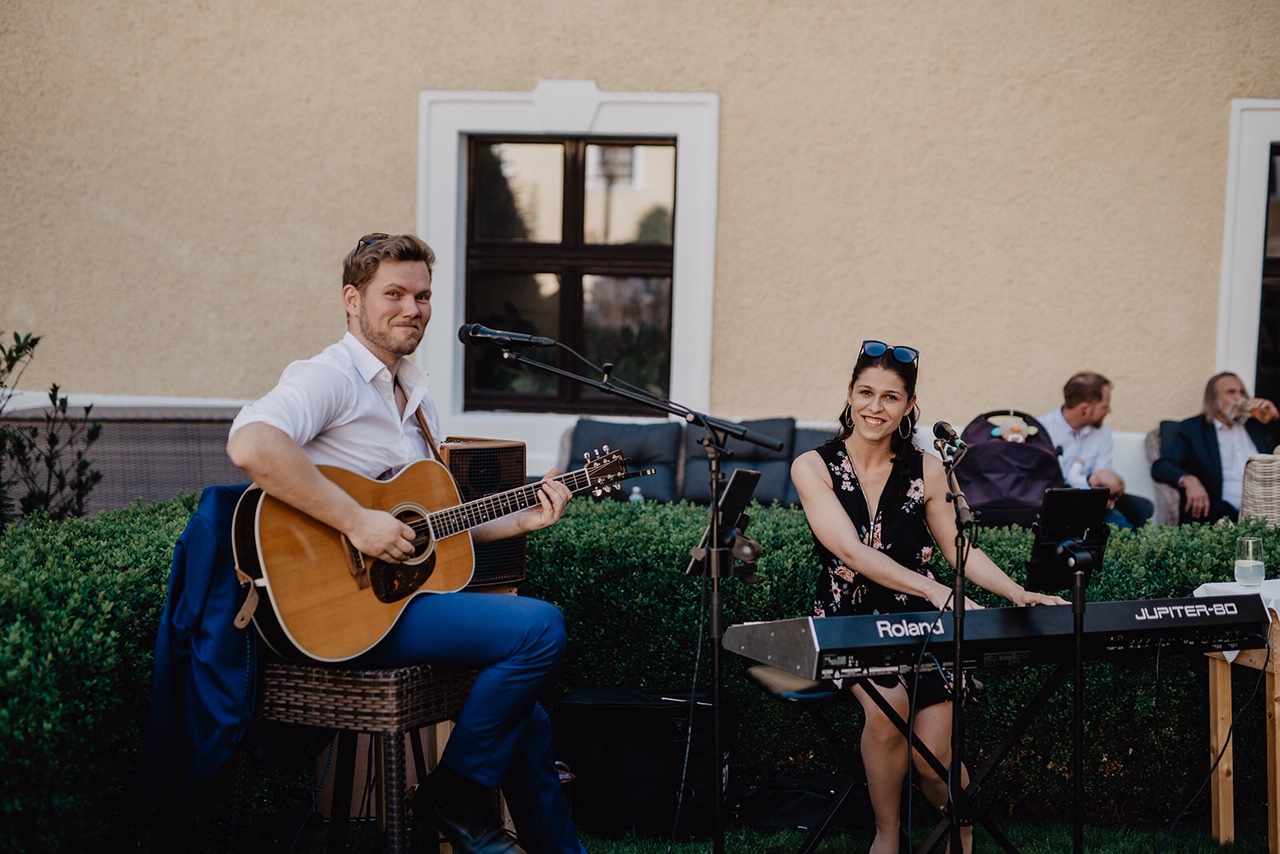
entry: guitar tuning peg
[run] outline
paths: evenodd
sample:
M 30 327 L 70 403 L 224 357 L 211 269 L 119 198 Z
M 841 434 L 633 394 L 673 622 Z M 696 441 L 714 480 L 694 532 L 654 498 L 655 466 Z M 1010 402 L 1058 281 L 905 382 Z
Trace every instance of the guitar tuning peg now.
M 604 491 L 600 488 L 596 488 L 591 491 L 593 496 L 598 498 L 602 496 Z
M 603 453 L 605 453 L 606 454 L 610 452 L 610 448 L 608 444 L 606 444 L 602 446 Z

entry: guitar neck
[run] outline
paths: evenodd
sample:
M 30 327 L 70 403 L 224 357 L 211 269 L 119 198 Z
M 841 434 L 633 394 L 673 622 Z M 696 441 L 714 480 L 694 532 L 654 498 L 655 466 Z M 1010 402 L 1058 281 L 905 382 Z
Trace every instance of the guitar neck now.
M 527 485 L 450 507 L 428 514 L 428 520 L 436 537 L 443 538 L 466 531 L 488 522 L 539 504 L 538 494 L 541 482 Z M 559 481 L 569 487 L 572 493 L 576 494 L 590 487 L 591 481 L 584 468 L 576 471 L 554 476 L 552 480 Z

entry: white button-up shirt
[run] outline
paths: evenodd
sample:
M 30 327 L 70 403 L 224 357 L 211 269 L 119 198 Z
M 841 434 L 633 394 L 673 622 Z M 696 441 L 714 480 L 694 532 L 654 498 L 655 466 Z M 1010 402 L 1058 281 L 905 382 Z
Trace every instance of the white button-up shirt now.
M 1219 420 L 1214 420 L 1222 470 L 1222 500 L 1238 510 L 1241 504 L 1244 469 L 1250 455 L 1258 453 L 1258 449 L 1242 423 L 1228 427 Z
M 260 399 L 244 407 L 232 423 L 231 434 L 248 423 L 262 422 L 281 430 L 297 443 L 314 463 L 338 466 L 371 478 L 390 477 L 410 463 L 431 456 L 414 413 L 420 406 L 436 442 L 442 438 L 437 407 L 428 392 L 428 374 L 409 359 L 400 359 L 395 375 L 349 331 L 341 340 L 310 359 L 294 362 L 285 369 L 277 386 Z M 394 387 L 397 377 L 408 399 L 403 416 L 398 411 Z

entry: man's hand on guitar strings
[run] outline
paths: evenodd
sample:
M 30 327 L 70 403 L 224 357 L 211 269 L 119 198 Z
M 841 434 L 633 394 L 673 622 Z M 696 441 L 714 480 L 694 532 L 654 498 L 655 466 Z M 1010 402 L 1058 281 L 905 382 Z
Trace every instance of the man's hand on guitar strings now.
M 351 544 L 363 554 L 388 562 L 401 562 L 413 556 L 415 551 L 414 542 L 415 533 L 413 529 L 386 511 L 375 509 L 361 508 L 354 528 L 346 533 Z

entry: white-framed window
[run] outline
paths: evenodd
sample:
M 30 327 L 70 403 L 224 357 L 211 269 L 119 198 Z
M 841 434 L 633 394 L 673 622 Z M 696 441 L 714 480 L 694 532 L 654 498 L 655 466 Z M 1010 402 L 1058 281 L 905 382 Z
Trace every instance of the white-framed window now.
M 561 435 L 577 415 L 560 413 L 465 411 L 464 354 L 455 331 L 470 320 L 466 315 L 466 209 L 468 140 L 474 136 L 598 136 L 608 138 L 656 137 L 674 140 L 679 155 L 675 193 L 679 209 L 672 236 L 670 398 L 683 406 L 703 412 L 709 405 L 718 158 L 718 96 L 712 93 L 604 92 L 588 80 L 541 80 L 532 91 L 425 91 L 420 94 L 418 232 L 439 255 L 434 274 L 432 326 L 417 358 L 431 374 L 431 388 L 450 434 L 516 439 L 527 442 L 530 473 L 539 473 L 555 463 Z M 638 180 L 640 164 L 631 163 L 631 181 Z
M 1258 364 L 1264 266 L 1267 261 L 1268 207 L 1276 207 L 1270 198 L 1274 185 L 1273 167 L 1275 145 L 1280 142 L 1280 99 L 1237 99 L 1232 102 L 1220 292 L 1218 333 L 1216 359 L 1217 370 L 1235 372 L 1251 390 L 1258 387 Z

